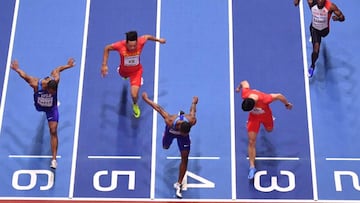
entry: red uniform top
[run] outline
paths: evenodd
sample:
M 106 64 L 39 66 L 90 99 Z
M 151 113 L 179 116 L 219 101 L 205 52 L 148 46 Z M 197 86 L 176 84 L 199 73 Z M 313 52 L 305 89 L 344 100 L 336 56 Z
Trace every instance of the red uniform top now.
M 147 40 L 148 39 L 143 36 L 142 36 L 138 38 L 136 50 L 131 52 L 128 51 L 126 45 L 126 40 L 119 41 L 112 44 L 112 47 L 116 50 L 117 50 L 120 56 L 120 66 L 121 72 L 129 74 L 135 72 L 136 72 L 140 69 L 142 69 L 142 66 L 140 62 L 140 55 L 145 44 Z
M 273 97 L 269 94 L 267 94 L 257 90 L 253 90 L 249 88 L 243 88 L 242 91 L 242 95 L 241 95 L 243 99 L 248 98 L 250 94 L 254 94 L 258 96 L 258 100 L 256 101 L 255 106 L 250 112 L 250 117 L 254 117 L 252 116 L 258 117 L 262 117 L 266 115 L 272 115 L 272 112 L 269 106 L 269 104 L 273 102 Z

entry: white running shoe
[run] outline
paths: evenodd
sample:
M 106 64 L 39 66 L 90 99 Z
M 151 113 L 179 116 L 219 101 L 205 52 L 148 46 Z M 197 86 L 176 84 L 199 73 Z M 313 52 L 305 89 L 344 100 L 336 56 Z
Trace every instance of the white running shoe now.
M 176 190 L 175 195 L 176 193 L 176 197 L 181 199 L 182 197 L 182 185 L 180 183 L 176 182 L 175 184 L 174 182 L 174 189 Z
M 51 162 L 50 168 L 51 167 L 52 169 L 56 169 L 57 167 L 57 162 L 54 158 Z

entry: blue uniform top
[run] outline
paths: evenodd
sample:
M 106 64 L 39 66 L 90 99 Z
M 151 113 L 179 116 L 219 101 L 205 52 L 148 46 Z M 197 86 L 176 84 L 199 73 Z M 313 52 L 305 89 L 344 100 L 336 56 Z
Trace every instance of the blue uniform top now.
M 185 135 L 181 134 L 179 130 L 176 129 L 176 124 L 178 120 L 182 120 L 188 122 L 189 122 L 183 114 L 184 113 L 180 113 L 179 115 L 174 121 L 171 127 L 167 125 L 166 124 L 165 131 L 162 142 L 165 149 L 168 149 L 170 146 L 172 142 L 172 140 L 176 138 L 177 140 L 178 147 L 180 151 L 187 150 L 187 151 L 191 149 L 190 148 L 191 143 L 189 134 Z
M 167 131 L 175 135 L 181 135 L 180 131 L 177 129 L 176 128 L 176 124 L 178 120 L 185 121 L 185 122 L 189 122 L 187 118 L 185 117 L 183 113 L 180 113 L 179 115 L 174 121 L 171 127 L 166 127 Z
M 182 114 L 180 114 L 174 121 L 172 127 L 172 129 L 177 131 L 176 126 L 177 121 L 179 120 L 189 122 L 187 118 Z
M 43 79 L 40 79 L 38 83 L 38 88 L 37 92 L 34 92 L 34 104 L 37 110 L 40 111 L 49 111 L 53 109 L 53 107 L 56 107 L 57 105 L 57 92 L 53 95 L 48 92 L 48 91 L 43 89 L 41 84 Z M 53 79 L 54 78 L 50 77 L 51 78 Z

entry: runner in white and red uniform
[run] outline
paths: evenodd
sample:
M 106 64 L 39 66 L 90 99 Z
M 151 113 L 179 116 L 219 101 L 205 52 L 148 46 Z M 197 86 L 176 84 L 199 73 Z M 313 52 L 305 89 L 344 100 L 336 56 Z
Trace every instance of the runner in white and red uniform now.
M 315 69 L 315 64 L 318 58 L 319 54 L 321 39 L 322 37 L 326 37 L 329 33 L 330 21 L 331 15 L 333 20 L 334 21 L 338 21 L 342 22 L 346 19 L 343 14 L 337 6 L 329 0 L 308 0 L 308 4 L 311 10 L 312 16 L 312 21 L 310 27 L 311 38 L 313 46 L 313 49 L 311 57 L 311 64 L 308 70 L 309 77 L 312 77 Z M 294 0 L 294 4 L 297 6 L 300 0 Z

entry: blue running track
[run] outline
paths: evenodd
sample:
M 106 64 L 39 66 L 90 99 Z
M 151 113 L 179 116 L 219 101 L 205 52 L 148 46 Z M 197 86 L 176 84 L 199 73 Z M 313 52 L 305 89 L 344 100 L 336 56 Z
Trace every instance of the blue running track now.
M 12 0 L 3 0 L 0 9 L 0 65 L 5 68 L 0 69 L 0 171 L 0 202 L 13 200 L 90 201 L 137 202 L 175 201 L 173 183 L 177 180 L 180 155 L 175 141 L 169 150 L 163 150 L 161 141 L 165 125 L 163 119 L 139 98 L 141 117 L 136 120 L 132 114 L 132 103 L 129 90 L 129 81 L 118 76 L 119 55 L 111 51 L 108 63 L 110 73 L 103 79 L 100 74 L 104 46 L 125 38 L 125 32 L 136 29 L 140 35 L 149 34 L 167 39 L 166 45 L 150 41 L 145 45 L 141 58 L 144 82 L 140 92 L 144 91 L 170 113 L 174 114 L 181 110 L 188 112 L 193 96 L 198 96 L 197 116 L 198 122 L 191 130 L 191 149 L 188 170 L 184 180 L 184 202 L 302 202 L 355 202 L 360 201 L 360 156 L 357 144 L 360 140 L 358 135 L 360 106 L 357 98 L 360 58 L 357 51 L 360 46 L 360 14 L 354 9 L 360 7 L 359 0 L 333 0 L 347 17 L 345 23 L 331 22 L 330 34 L 323 40 L 314 77 L 308 80 L 306 73 L 312 49 L 309 40 L 310 11 L 305 0 L 296 8 L 290 0 L 145 0 Z M 246 121 L 248 115 L 240 109 L 241 97 L 234 90 L 241 80 L 248 80 L 251 87 L 268 93 L 281 92 L 295 105 L 290 112 L 278 101 L 271 105 L 275 119 L 275 130 L 269 134 L 262 128 L 258 134 L 256 167 L 258 171 L 253 182 L 247 179 L 248 170 Z M 17 59 L 24 72 L 36 77 L 47 77 L 53 68 L 66 63 L 69 57 L 75 58 L 77 66 L 61 73 L 59 89 L 59 136 L 58 167 L 56 171 L 49 168 L 50 156 L 50 139 L 45 115 L 36 111 L 33 105 L 31 87 L 10 68 L 10 60 Z

